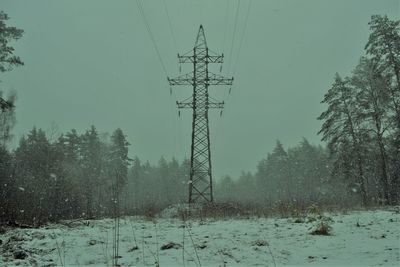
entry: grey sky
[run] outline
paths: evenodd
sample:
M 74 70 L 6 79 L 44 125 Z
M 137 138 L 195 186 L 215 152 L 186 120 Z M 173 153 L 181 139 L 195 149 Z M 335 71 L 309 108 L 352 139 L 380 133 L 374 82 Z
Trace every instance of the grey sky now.
M 2 89 L 14 89 L 18 91 L 16 141 L 35 125 L 47 130 L 54 121 L 61 133 L 75 127 L 80 133 L 94 124 L 100 132 L 111 132 L 118 127 L 123 129 L 131 143 L 131 155 L 155 163 L 162 155 L 168 158 L 174 156 L 180 160 L 190 156 L 191 111 L 183 111 L 178 119 L 174 96 L 181 100 L 191 95 L 191 88 L 175 88 L 175 95 L 170 96 L 168 84 L 134 0 L 119 1 L 81 0 L 56 1 L 48 0 L 27 1 L 0 0 L 0 6 L 11 18 L 9 23 L 25 30 L 25 36 L 14 46 L 26 65 L 0 77 Z M 229 66 L 236 71 L 232 94 L 228 96 L 228 88 L 211 88 L 212 95 L 227 102 L 222 118 L 216 110 L 211 116 L 213 170 L 217 177 L 226 174 L 237 176 L 241 170 L 254 171 L 258 161 L 272 149 L 277 138 L 287 147 L 295 145 L 304 137 L 317 144 L 320 138 L 316 134 L 321 124 L 316 119 L 324 107 L 319 103 L 332 82 L 335 71 L 347 75 L 357 63 L 369 35 L 368 22 L 372 14 L 386 14 L 393 19 L 400 19 L 399 0 L 337 0 L 333 1 L 313 0 L 271 1 L 253 0 L 244 41 L 237 64 L 236 60 L 248 1 L 242 0 L 233 51 L 233 59 L 226 58 L 222 74 L 227 74 Z M 192 48 L 199 25 L 203 23 L 209 48 L 229 56 L 237 1 L 230 1 L 227 20 L 225 18 L 227 0 L 166 1 L 178 47 L 174 46 L 162 0 L 143 1 L 145 12 L 170 77 L 179 75 L 176 54 L 186 52 Z M 183 66 L 182 72 L 189 71 L 190 66 Z

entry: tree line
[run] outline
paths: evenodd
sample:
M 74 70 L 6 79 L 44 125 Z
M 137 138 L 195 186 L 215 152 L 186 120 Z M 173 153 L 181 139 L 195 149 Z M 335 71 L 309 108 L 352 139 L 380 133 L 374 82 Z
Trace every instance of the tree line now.
M 332 203 L 337 195 L 333 194 L 332 190 L 334 189 L 352 199 L 352 188 L 349 184 L 347 188 L 340 189 L 336 186 L 341 185 L 337 180 L 333 180 L 330 174 L 332 166 L 327 149 L 310 144 L 304 137 L 298 146 L 285 150 L 281 142 L 277 141 L 276 145 L 272 152 L 268 154 L 266 158 L 261 160 L 257 166 L 257 171 L 253 174 L 250 172 L 243 172 L 237 181 L 228 176 L 224 177 L 216 186 L 216 197 L 218 201 L 239 203 L 244 204 L 255 204 L 262 205 L 268 208 L 276 208 L 282 205 L 310 205 L 313 203 L 325 204 Z
M 326 148 L 312 146 L 305 139 L 296 147 L 285 151 L 279 141 L 273 152 L 260 162 L 256 174 L 244 173 L 236 183 L 228 177 L 224 178 L 220 189 L 224 199 L 237 199 L 242 195 L 249 200 L 307 201 L 339 203 L 360 203 L 365 206 L 373 204 L 399 204 L 400 198 L 400 20 L 390 20 L 387 16 L 373 15 L 369 24 L 371 32 L 365 47 L 365 53 L 360 59 L 350 76 L 342 77 L 336 72 L 333 83 L 321 101 L 328 108 L 317 118 L 323 122 L 319 134 L 327 144 Z
M 187 159 L 180 163 L 173 157 L 169 162 L 162 156 L 156 165 L 152 165 L 147 161 L 142 163 L 138 157 L 130 159 L 128 155 L 130 145 L 121 129 L 117 129 L 110 135 L 106 133 L 100 135 L 93 125 L 91 128 L 80 134 L 74 129 L 62 134 L 53 141 L 42 129 L 33 128 L 26 136 L 22 137 L 17 148 L 13 151 L 8 151 L 4 146 L 0 146 L 0 208 L 1 222 L 16 222 L 39 225 L 48 221 L 57 221 L 61 219 L 88 218 L 114 217 L 118 208 L 118 215 L 154 213 L 172 204 L 187 202 L 188 175 L 190 163 Z
M 64 218 L 89 217 L 110 215 L 115 208 L 113 204 L 122 190 L 127 178 L 128 168 L 130 160 L 128 156 L 128 144 L 122 130 L 118 129 L 107 139 L 102 140 L 94 126 L 82 134 L 78 134 L 74 129 L 60 136 L 57 140 L 50 142 L 44 131 L 40 129 L 33 128 L 26 136 L 22 137 L 17 148 L 11 152 L 2 147 L 0 151 L 1 159 L 0 175 L 1 179 L 0 195 L 2 204 L 0 210 L 3 220 L 20 221 L 37 224 L 50 220 L 55 221 Z
M 322 102 L 328 105 L 328 109 L 318 118 L 324 122 L 320 133 L 327 144 L 334 158 L 335 170 L 345 176 L 347 180 L 355 179 L 359 186 L 362 203 L 367 206 L 372 199 L 379 199 L 387 204 L 395 204 L 399 202 L 400 178 L 400 25 L 400 21 L 389 20 L 387 16 L 374 15 L 369 23 L 371 31 L 368 41 L 365 47 L 365 55 L 361 57 L 359 62 L 350 75 L 343 78 L 336 73 L 333 84 L 326 94 Z

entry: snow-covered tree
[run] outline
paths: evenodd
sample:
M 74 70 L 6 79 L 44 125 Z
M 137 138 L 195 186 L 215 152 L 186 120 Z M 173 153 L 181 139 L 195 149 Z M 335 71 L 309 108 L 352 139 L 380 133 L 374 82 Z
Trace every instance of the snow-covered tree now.
M 363 159 L 363 134 L 360 128 L 360 124 L 357 119 L 360 111 L 356 101 L 356 91 L 350 84 L 349 79 L 343 79 L 336 73 L 334 83 L 325 95 L 322 102 L 328 106 L 326 111 L 325 111 L 317 118 L 323 121 L 321 129 L 318 133 L 322 135 L 322 141 L 327 141 L 329 150 L 338 156 L 346 156 L 348 155 L 337 155 L 339 148 L 344 144 L 351 145 L 351 149 L 346 151 L 351 153 L 354 158 L 357 169 L 357 182 L 360 187 L 360 191 L 363 205 L 367 205 L 368 200 L 365 182 L 365 173 Z
M 369 137 L 368 139 L 374 140 L 376 145 L 370 144 L 369 149 L 379 160 L 380 171 L 376 173 L 376 176 L 380 178 L 380 184 L 382 188 L 382 195 L 387 203 L 389 200 L 389 187 L 388 164 L 388 159 L 386 137 L 388 130 L 390 127 L 389 104 L 390 96 L 388 88 L 390 86 L 388 78 L 383 75 L 378 68 L 377 63 L 362 56 L 358 65 L 353 72 L 353 76 L 351 78 L 351 83 L 354 87 L 357 93 L 356 100 L 360 110 L 357 119 L 362 123 L 362 127 Z
M 84 196 L 86 203 L 86 216 L 90 218 L 94 217 L 94 211 L 95 191 L 100 185 L 100 179 L 102 172 L 103 160 L 101 150 L 101 144 L 97 129 L 93 126 L 81 136 L 80 159 L 80 167 L 82 171 L 82 180 L 84 191 Z

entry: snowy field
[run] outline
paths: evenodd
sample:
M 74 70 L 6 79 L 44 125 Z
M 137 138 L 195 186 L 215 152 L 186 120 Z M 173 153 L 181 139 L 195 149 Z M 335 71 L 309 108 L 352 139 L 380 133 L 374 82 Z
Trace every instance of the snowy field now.
M 185 223 L 177 219 L 160 218 L 153 221 L 135 217 L 121 218 L 120 234 L 119 265 L 124 266 L 157 266 L 157 262 L 162 266 L 279 266 L 283 265 L 298 266 L 400 266 L 400 217 L 399 210 L 355 211 L 343 214 L 326 214 L 322 217 L 290 218 L 270 218 L 190 220 Z M 68 221 L 61 224 L 54 224 L 38 229 L 3 229 L 0 238 L 0 266 L 111 266 L 113 226 L 113 219 L 88 221 Z M 330 235 L 315 235 L 309 234 L 320 225 L 321 220 L 330 225 Z

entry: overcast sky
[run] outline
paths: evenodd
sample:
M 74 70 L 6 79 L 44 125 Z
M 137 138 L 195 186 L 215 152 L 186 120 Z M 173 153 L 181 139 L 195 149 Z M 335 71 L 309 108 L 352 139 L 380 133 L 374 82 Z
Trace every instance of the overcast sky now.
M 221 118 L 218 111 L 211 111 L 210 122 L 213 168 L 216 178 L 226 174 L 237 177 L 241 171 L 255 171 L 257 163 L 272 150 L 278 138 L 287 147 L 294 146 L 304 137 L 314 144 L 320 143 L 317 133 L 321 124 L 316 118 L 324 109 L 320 102 L 333 81 L 335 71 L 347 76 L 357 63 L 369 35 L 368 23 L 372 14 L 386 14 L 392 19 L 399 19 L 400 9 L 398 0 L 291 0 L 252 0 L 247 29 L 243 31 L 248 4 L 247 0 L 240 1 L 235 38 L 233 38 L 237 1 L 215 0 L 165 0 L 171 22 L 172 34 L 163 0 L 143 1 L 144 10 L 169 77 L 179 76 L 176 54 L 192 50 L 199 25 L 203 24 L 209 48 L 226 56 L 222 74 L 231 76 L 235 70 L 235 79 L 230 96 L 226 87 L 210 88 L 211 95 L 227 103 Z M 25 30 L 24 37 L 15 44 L 16 52 L 25 62 L 25 66 L 0 76 L 2 90 L 18 90 L 17 124 L 14 130 L 15 142 L 34 126 L 49 130 L 53 123 L 61 133 L 75 127 L 80 133 L 94 124 L 100 132 L 110 132 L 119 127 L 126 133 L 131 144 L 131 155 L 156 163 L 162 155 L 168 159 L 174 156 L 179 160 L 190 156 L 191 110 L 183 110 L 179 118 L 174 99 L 183 99 L 191 95 L 191 88 L 178 87 L 171 96 L 167 79 L 134 0 L 119 1 L 81 0 L 56 1 L 48 0 L 27 1 L 17 0 L 0 0 L 0 6 L 11 18 L 8 23 Z M 182 72 L 190 71 L 190 66 L 182 66 Z M 239 46 L 244 31 L 244 39 L 240 52 Z

